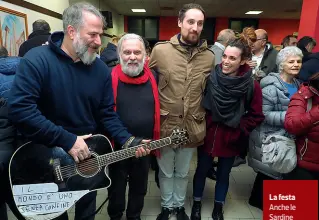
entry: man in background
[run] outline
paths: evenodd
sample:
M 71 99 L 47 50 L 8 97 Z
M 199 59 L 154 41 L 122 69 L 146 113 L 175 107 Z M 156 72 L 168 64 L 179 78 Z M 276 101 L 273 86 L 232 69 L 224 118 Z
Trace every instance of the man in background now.
M 268 42 L 268 35 L 266 31 L 262 29 L 256 29 L 255 32 L 257 36 L 257 40 L 253 43 L 252 48 L 252 59 L 246 63 L 253 69 L 253 74 L 258 81 L 260 80 L 271 72 L 277 72 L 276 59 L 278 52 L 273 48 L 272 44 Z
M 28 40 L 23 43 L 20 47 L 19 50 L 19 56 L 22 57 L 31 49 L 35 47 L 41 46 L 41 45 L 46 43 L 47 42 L 50 35 L 50 33 L 51 29 L 49 24 L 44 20 L 40 19 L 41 20 L 37 20 L 32 24 L 33 30 L 33 32 L 29 35 Z
M 8 169 L 9 161 L 14 151 L 15 147 L 14 143 L 16 135 L 16 129 L 8 118 L 8 107 L 7 102 L 12 83 L 14 79 L 16 70 L 20 62 L 21 57 L 9 57 L 8 52 L 4 46 L 0 46 L 0 220 L 7 220 L 7 213 L 6 204 L 10 205 L 10 209 L 12 210 L 15 215 L 17 215 L 14 203 L 10 200 L 11 195 L 10 186 L 8 176 Z
M 293 35 L 288 35 L 283 39 L 282 44 L 283 47 L 281 48 L 284 48 L 288 46 L 297 46 L 297 42 L 298 42 L 297 38 Z
M 235 39 L 235 34 L 233 30 L 229 29 L 224 29 L 219 33 L 216 41 L 212 47 L 210 49 L 214 52 L 215 56 L 215 65 L 220 64 L 222 60 L 222 58 L 225 48 L 230 41 L 234 39 Z

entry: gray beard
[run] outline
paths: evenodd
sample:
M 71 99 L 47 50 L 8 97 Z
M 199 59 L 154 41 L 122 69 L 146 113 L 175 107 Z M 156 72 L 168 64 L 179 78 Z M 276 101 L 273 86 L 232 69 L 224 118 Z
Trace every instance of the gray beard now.
M 91 65 L 95 60 L 97 56 L 97 54 L 96 53 L 90 54 L 88 50 L 88 46 L 84 45 L 81 39 L 78 39 L 78 41 L 74 43 L 73 42 L 73 46 L 77 55 L 85 65 Z

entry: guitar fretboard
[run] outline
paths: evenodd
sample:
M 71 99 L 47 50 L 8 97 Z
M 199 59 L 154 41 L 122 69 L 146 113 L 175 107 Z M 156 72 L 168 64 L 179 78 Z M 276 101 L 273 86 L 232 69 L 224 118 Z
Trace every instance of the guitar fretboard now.
M 140 147 L 144 147 L 144 149 L 154 150 L 162 147 L 170 145 L 172 143 L 170 137 L 169 137 L 158 140 L 154 141 L 153 141 L 147 144 L 142 144 L 137 146 L 124 149 L 117 151 L 104 155 L 98 157 L 98 160 L 100 164 L 100 166 L 104 166 L 132 157 L 134 157 L 137 149 Z

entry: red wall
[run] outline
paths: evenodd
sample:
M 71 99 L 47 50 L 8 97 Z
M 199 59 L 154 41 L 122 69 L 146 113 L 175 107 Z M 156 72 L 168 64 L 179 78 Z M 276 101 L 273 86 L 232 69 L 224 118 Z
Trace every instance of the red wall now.
M 260 19 L 259 24 L 259 28 L 264 29 L 267 31 L 269 40 L 273 43 L 271 44 L 277 45 L 281 44 L 283 38 L 288 35 L 298 31 L 299 25 L 299 20 L 291 20 L 287 19 L 283 20 L 279 19 Z
M 269 39 L 275 46 L 281 44 L 282 40 L 286 35 L 293 34 L 294 32 L 298 32 L 299 24 L 299 20 L 285 19 L 259 19 L 259 28 L 265 29 L 267 31 Z M 160 31 L 159 32 L 159 40 L 168 40 L 174 35 L 180 32 L 180 28 L 178 26 L 177 17 L 173 16 L 171 17 L 160 17 L 159 27 Z M 216 19 L 215 36 L 215 40 L 219 32 L 223 29 L 229 28 L 228 27 L 229 22 L 228 18 L 221 17 Z M 127 16 L 125 16 L 124 23 L 124 29 L 127 33 L 128 28 L 127 27 Z

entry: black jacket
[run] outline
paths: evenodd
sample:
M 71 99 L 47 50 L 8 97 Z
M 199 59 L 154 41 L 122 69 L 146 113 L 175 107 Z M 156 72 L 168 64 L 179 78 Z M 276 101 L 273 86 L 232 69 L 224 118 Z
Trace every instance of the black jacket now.
M 272 72 L 278 72 L 277 70 L 276 60 L 278 52 L 277 50 L 273 48 L 272 44 L 267 43 L 263 58 L 260 65 L 260 69 L 267 75 Z
M 106 48 L 102 51 L 100 58 L 102 61 L 106 63 L 109 68 L 113 68 L 115 66 L 119 63 L 119 59 L 117 53 L 117 46 L 112 43 L 108 43 Z
M 308 82 L 309 78 L 314 74 L 318 72 L 319 72 L 319 53 L 315 53 L 308 55 L 305 59 L 303 63 L 302 67 L 299 73 L 299 79 L 304 82 Z
M 35 31 L 30 34 L 27 41 L 26 41 L 20 46 L 19 51 L 19 56 L 22 57 L 31 49 L 35 47 L 41 46 L 43 44 L 47 42 L 50 35 L 51 35 L 49 32 L 45 31 Z

